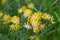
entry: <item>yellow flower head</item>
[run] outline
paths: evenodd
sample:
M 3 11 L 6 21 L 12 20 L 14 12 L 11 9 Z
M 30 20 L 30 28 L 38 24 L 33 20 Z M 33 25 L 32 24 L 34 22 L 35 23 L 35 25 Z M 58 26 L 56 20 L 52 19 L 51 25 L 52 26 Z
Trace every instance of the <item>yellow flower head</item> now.
M 37 33 L 40 31 L 39 27 L 37 26 L 33 28 L 34 32 Z
M 2 19 L 3 20 L 5 24 L 11 22 L 11 20 L 9 19 L 11 19 L 10 15 L 5 14 Z
M 26 8 L 25 6 L 20 7 L 22 8 L 18 8 L 18 13 L 22 13 Z
M 43 20 L 44 19 L 50 20 L 52 16 L 51 14 L 44 13 L 42 16 Z
M 42 13 L 40 12 L 35 12 L 35 13 L 28 17 L 28 21 L 31 23 L 33 22 L 37 22 L 42 19 L 41 18 Z
M 55 24 L 54 17 L 52 16 L 50 21 L 51 21 L 52 24 Z
M 29 3 L 28 5 L 28 9 L 29 8 L 33 9 L 34 8 L 34 4 L 33 3 Z
M 3 4 L 8 0 L 2 0 L 1 3 L 2 4 Z
M 42 15 L 42 19 L 50 20 L 53 25 L 55 22 L 53 16 L 50 14 L 45 13 Z
M 3 13 L 1 11 L 0 14 L 0 19 L 2 17 Z
M 20 19 L 18 18 L 20 17 L 14 16 L 11 18 L 11 22 L 15 24 L 20 24 Z
M 31 29 L 32 28 L 30 24 L 27 22 L 28 23 L 24 23 L 24 27 L 28 29 Z
M 26 18 L 32 14 L 32 10 L 30 9 L 25 9 L 23 15 L 25 18 Z
M 46 19 L 45 18 L 47 15 L 47 13 L 43 13 L 45 14 L 42 14 L 42 19 Z
M 52 16 L 51 14 L 47 14 L 47 17 L 46 15 L 45 19 L 50 20 Z
M 36 12 L 32 15 L 34 15 L 36 19 L 41 19 L 42 13 L 43 12 Z
M 20 25 L 15 24 L 11 24 L 13 25 L 10 25 L 10 29 L 14 31 L 18 30 L 19 28 L 20 30 Z
M 39 28 L 41 31 L 45 28 L 45 24 L 41 23 L 40 25 L 39 23 Z
M 42 22 L 38 21 L 33 21 L 29 23 L 34 27 L 37 26 Z

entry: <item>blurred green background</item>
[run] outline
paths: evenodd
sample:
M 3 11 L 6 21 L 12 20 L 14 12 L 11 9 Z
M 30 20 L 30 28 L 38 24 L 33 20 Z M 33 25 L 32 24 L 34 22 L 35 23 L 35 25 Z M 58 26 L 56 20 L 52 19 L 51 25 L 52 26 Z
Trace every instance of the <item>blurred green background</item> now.
M 9 28 L 9 24 L 7 25 L 3 25 L 0 21 L 0 40 L 29 40 L 29 36 L 32 35 L 34 35 L 40 39 L 38 40 L 60 40 L 60 0 L 6 0 L 8 1 L 3 4 L 1 4 L 1 1 L 3 0 L 0 0 L 0 11 L 3 11 L 1 12 L 11 15 L 9 16 L 14 16 L 15 15 L 20 17 L 21 19 L 21 28 L 17 31 L 10 31 Z M 27 5 L 29 3 L 31 2 L 35 4 L 35 8 L 40 11 L 42 12 L 46 12 L 52 14 L 54 16 L 56 23 L 53 25 L 49 23 L 47 23 L 47 28 L 45 28 L 42 32 L 38 33 L 34 33 L 32 30 L 28 30 L 25 28 L 23 28 L 23 24 L 26 20 L 22 15 L 21 13 L 19 16 L 18 12 L 18 8 L 24 5 Z M 35 39 L 33 40 L 37 40 L 39 39 Z

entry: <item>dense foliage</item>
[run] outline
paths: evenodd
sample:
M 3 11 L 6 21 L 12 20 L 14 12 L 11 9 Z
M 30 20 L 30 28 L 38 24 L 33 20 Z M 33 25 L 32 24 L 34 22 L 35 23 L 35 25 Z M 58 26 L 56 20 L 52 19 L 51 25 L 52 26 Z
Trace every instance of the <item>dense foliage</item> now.
M 60 40 L 60 0 L 0 0 L 0 40 Z

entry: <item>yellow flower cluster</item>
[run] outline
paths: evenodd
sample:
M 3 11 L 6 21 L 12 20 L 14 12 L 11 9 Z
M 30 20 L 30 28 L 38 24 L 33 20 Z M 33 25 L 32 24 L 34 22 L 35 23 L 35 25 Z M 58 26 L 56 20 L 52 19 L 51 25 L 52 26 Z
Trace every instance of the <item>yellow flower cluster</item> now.
M 30 9 L 25 9 L 23 15 L 26 19 L 29 15 L 33 14 L 32 13 L 32 10 Z
M 20 25 L 15 24 L 11 24 L 13 25 L 10 25 L 10 29 L 14 31 L 18 30 L 19 28 L 20 30 Z
M 25 18 L 27 18 L 28 23 L 24 23 L 24 27 L 28 29 L 34 28 L 33 29 L 33 31 L 37 33 L 38 33 L 38 32 L 43 30 L 45 26 L 45 24 L 41 22 L 43 21 L 40 20 L 44 19 L 42 20 L 49 20 L 52 24 L 56 23 L 54 22 L 54 18 L 51 14 L 45 13 L 43 13 L 39 11 L 37 12 L 32 11 L 35 10 L 34 4 L 33 3 L 29 3 L 28 6 L 23 6 L 20 8 L 18 8 L 18 13 L 22 13 Z M 30 26 L 30 24 L 31 24 L 31 25 Z
M 37 22 L 41 19 L 42 13 L 40 12 L 35 12 L 30 16 L 28 17 L 28 21 L 31 22 L 31 23 L 36 21 Z M 33 20 L 34 20 L 34 21 L 33 22 Z
M 22 8 L 18 8 L 18 13 L 22 13 L 26 8 L 25 6 L 20 7 Z
M 19 17 L 15 16 L 11 17 L 11 22 L 14 23 L 10 25 L 10 29 L 15 31 L 19 29 L 20 29 L 20 21 Z
M 23 11 L 23 16 L 26 18 L 30 15 L 32 14 L 32 10 L 27 8 L 24 6 L 20 8 L 18 8 L 18 13 L 22 13 Z
M 6 14 L 3 15 L 2 11 L 1 13 L 0 11 L 0 16 L 1 20 L 3 23 L 4 24 L 13 23 L 10 25 L 10 29 L 15 31 L 19 29 L 20 27 L 20 18 L 17 16 L 15 16 L 11 17 L 10 15 Z M 2 18 L 1 19 L 1 17 L 2 17 Z
M 14 23 L 10 25 L 10 29 L 15 31 L 19 29 L 20 29 L 20 21 L 19 17 L 15 16 L 14 15 L 11 19 L 11 22 Z
M 28 23 L 24 23 L 24 27 L 28 29 L 31 29 L 32 28 L 30 24 L 27 22 Z
M 32 10 L 30 10 L 34 8 L 34 4 L 33 3 L 29 3 L 27 7 L 25 6 L 21 6 L 23 7 L 18 8 L 18 13 L 23 13 L 23 16 L 26 18 L 32 14 Z
M 28 29 L 32 29 L 35 33 L 39 33 L 38 32 L 43 30 L 44 29 L 46 24 L 45 24 L 40 20 L 47 20 L 51 22 L 52 24 L 56 23 L 54 22 L 54 18 L 51 14 L 45 13 L 39 12 L 41 11 L 33 12 L 36 10 L 33 3 L 29 3 L 28 6 L 23 6 L 18 8 L 18 13 L 21 14 L 22 12 L 22 14 L 26 19 L 27 17 L 27 21 L 28 22 L 24 23 L 24 27 Z M 1 12 L 0 13 L 0 19 L 2 16 L 2 20 L 4 24 L 11 23 L 13 24 L 10 25 L 10 29 L 15 31 L 19 29 L 20 27 L 20 18 L 17 16 L 15 16 L 11 17 L 10 15 L 6 14 L 2 15 L 4 14 Z M 2 4 L 7 0 L 4 1 L 2 0 Z
M 51 14 L 45 13 L 42 15 L 42 19 L 46 20 L 50 20 L 50 21 L 53 25 L 55 23 L 54 18 Z
M 28 21 L 32 26 L 34 32 L 37 33 L 40 31 L 41 31 L 45 28 L 45 24 L 41 22 L 42 19 L 47 20 L 49 20 L 53 25 L 55 23 L 54 20 L 53 16 L 51 14 L 39 12 L 35 12 L 29 16 L 28 17 Z M 25 27 L 28 28 L 29 28 L 29 26 Z M 29 24 L 24 24 L 27 25 Z
M 28 21 L 33 27 L 34 32 L 37 32 L 35 33 L 39 32 L 39 26 L 38 25 L 42 22 L 40 22 L 42 14 L 42 12 L 34 12 L 29 18 L 28 16 Z
M 14 24 L 18 24 L 19 25 L 20 24 L 20 20 L 19 17 L 15 16 L 14 15 L 11 19 L 11 22 Z
M 10 23 L 11 22 L 10 19 L 11 19 L 10 15 L 5 14 L 2 19 L 4 24 Z

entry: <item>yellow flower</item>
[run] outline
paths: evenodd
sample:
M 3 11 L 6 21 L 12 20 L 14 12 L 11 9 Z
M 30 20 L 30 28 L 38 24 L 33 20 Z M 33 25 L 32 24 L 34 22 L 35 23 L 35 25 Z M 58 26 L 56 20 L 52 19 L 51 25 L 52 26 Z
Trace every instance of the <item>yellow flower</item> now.
M 40 23 L 42 13 L 40 12 L 35 12 L 35 13 L 28 17 L 28 21 L 32 26 L 34 28 L 34 32 L 39 31 L 39 29 L 34 27 L 38 26 L 40 24 L 41 22 Z
M 25 6 L 20 7 L 22 8 L 18 8 L 18 13 L 22 13 L 26 8 Z
M 45 13 L 42 15 L 42 19 L 49 20 L 53 25 L 55 22 L 53 16 L 50 14 Z
M 45 13 L 42 15 L 42 19 L 50 20 L 52 16 L 53 15 Z
M 16 16 L 14 16 L 11 18 L 11 22 L 15 24 L 20 24 L 20 18 Z
M 37 26 L 33 28 L 34 32 L 37 33 L 40 31 L 38 26 Z
M 2 19 L 4 22 L 3 23 L 5 24 L 11 22 L 11 20 L 9 19 L 11 19 L 10 15 L 5 14 Z
M 23 9 L 22 8 L 18 8 L 18 13 L 22 13 L 23 11 Z
M 28 17 L 28 21 L 31 23 L 37 22 L 42 19 L 41 18 L 42 13 L 40 12 L 35 12 L 35 13 Z
M 50 20 L 52 16 L 51 14 L 47 14 L 47 17 L 46 15 L 45 19 Z
M 2 4 L 3 4 L 8 0 L 2 0 L 1 3 Z
M 31 29 L 32 28 L 30 24 L 27 22 L 28 23 L 24 23 L 24 27 L 28 29 Z
M 28 5 L 28 9 L 29 8 L 33 9 L 34 8 L 34 4 L 33 3 L 29 3 Z
M 30 9 L 25 9 L 23 15 L 25 18 L 26 18 L 32 14 L 32 10 Z
M 39 19 L 37 20 L 41 19 L 41 17 L 42 13 L 40 12 L 36 12 L 32 15 L 35 16 L 33 18 L 35 19 Z
M 33 29 L 33 31 L 37 33 L 37 32 L 41 31 L 40 30 L 38 25 L 42 22 L 40 22 L 42 14 L 41 12 L 35 12 L 35 13 L 28 17 L 28 22 L 32 25 Z
M 33 27 L 34 27 L 40 24 L 42 22 L 38 21 L 33 21 L 31 22 L 30 22 Z
M 2 17 L 3 13 L 1 11 L 0 14 L 0 19 Z
M 40 25 L 39 23 L 39 28 L 41 31 L 45 28 L 45 24 L 41 23 Z
M 47 15 L 47 13 L 43 13 L 45 14 L 42 14 L 42 19 L 46 19 L 45 18 Z
M 13 25 L 10 25 L 10 29 L 14 31 L 18 30 L 19 28 L 20 30 L 20 25 L 15 24 L 11 24 Z
M 50 21 L 51 21 L 52 24 L 56 24 L 55 23 L 53 16 L 52 16 Z
M 36 16 L 34 17 L 39 20 L 40 18 L 41 20 L 42 12 L 36 12 L 32 15 Z

